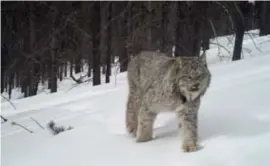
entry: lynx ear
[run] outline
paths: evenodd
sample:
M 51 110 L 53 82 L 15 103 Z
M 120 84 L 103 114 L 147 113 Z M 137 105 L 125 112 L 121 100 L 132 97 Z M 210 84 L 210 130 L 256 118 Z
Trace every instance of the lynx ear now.
M 202 55 L 200 57 L 201 61 L 206 65 L 207 64 L 206 59 L 206 55 L 205 50 Z

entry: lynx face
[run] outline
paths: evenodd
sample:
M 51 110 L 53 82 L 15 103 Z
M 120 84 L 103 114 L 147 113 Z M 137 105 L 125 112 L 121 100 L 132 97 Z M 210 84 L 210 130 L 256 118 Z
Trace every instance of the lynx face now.
M 191 101 L 204 94 L 206 90 L 210 83 L 210 78 L 211 76 L 206 64 L 205 57 L 203 56 L 201 57 L 183 58 L 182 61 L 183 71 L 179 80 L 179 84 L 180 90 L 184 95 L 188 101 Z

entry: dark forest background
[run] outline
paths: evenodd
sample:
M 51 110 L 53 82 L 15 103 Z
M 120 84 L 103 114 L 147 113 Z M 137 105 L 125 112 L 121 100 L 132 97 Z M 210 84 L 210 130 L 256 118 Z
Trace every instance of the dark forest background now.
M 12 89 L 20 87 L 24 97 L 32 96 L 37 94 L 38 85 L 47 83 L 47 87 L 52 92 L 57 92 L 57 82 L 62 81 L 64 77 L 69 77 L 79 84 L 83 82 L 82 78 L 75 78 L 74 73 L 86 72 L 89 79 L 95 85 L 101 84 L 101 76 L 105 75 L 106 83 L 110 82 L 111 67 L 117 58 L 120 64 L 120 72 L 126 71 L 129 57 L 143 50 L 149 50 L 166 52 L 168 56 L 172 56 L 172 48 L 175 44 L 175 56 L 199 56 L 200 51 L 209 49 L 209 39 L 214 37 L 233 34 L 236 36 L 232 60 L 241 60 L 241 54 L 244 31 L 255 29 L 260 29 L 260 36 L 270 34 L 270 2 L 264 1 L 256 1 L 256 3 L 215 1 L 211 2 L 141 1 L 82 1 L 67 1 L 57 2 L 27 1 L 5 2 L 1 1 L 1 93 L 7 92 L 11 95 Z

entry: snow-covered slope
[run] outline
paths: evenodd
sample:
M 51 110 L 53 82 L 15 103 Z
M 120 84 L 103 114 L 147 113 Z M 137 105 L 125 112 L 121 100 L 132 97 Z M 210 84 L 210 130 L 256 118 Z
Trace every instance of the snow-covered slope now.
M 171 113 L 160 114 L 155 124 L 155 137 L 154 141 L 139 144 L 126 134 L 124 126 L 125 107 L 127 92 L 126 73 L 118 74 L 117 79 L 117 84 L 113 81 L 109 84 L 93 87 L 89 84 L 83 84 L 67 92 L 63 91 L 55 94 L 47 95 L 41 95 L 12 101 L 18 110 L 14 110 L 7 101 L 1 104 L 1 114 L 6 116 L 10 121 L 1 125 L 1 165 L 6 166 L 94 166 L 105 166 L 109 165 L 122 166 L 142 166 L 146 165 L 165 166 L 172 166 L 176 165 L 189 166 L 269 166 L 270 162 L 270 74 L 270 42 L 259 45 L 262 52 L 257 52 L 252 43 L 247 38 L 245 47 L 250 48 L 255 53 L 249 58 L 234 62 L 220 63 L 212 56 L 216 48 L 209 49 L 209 66 L 213 77 L 211 85 L 204 98 L 199 113 L 199 143 L 201 147 L 199 151 L 191 153 L 183 153 L 181 149 L 181 141 L 175 116 Z M 47 130 L 42 130 L 31 118 L 38 120 L 44 127 L 50 120 L 54 120 L 58 125 L 73 126 L 73 129 L 54 136 Z M 17 126 L 11 126 L 11 121 L 24 125 L 35 133 L 30 133 Z M 269 37 L 255 39 L 267 41 Z

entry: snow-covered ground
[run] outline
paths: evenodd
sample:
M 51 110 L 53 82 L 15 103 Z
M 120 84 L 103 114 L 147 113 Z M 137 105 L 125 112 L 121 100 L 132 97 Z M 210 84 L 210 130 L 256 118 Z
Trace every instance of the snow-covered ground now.
M 73 85 L 65 83 L 59 83 L 61 91 L 54 94 L 42 94 L 32 97 L 12 100 L 16 107 L 15 111 L 8 102 L 1 102 L 1 112 L 9 121 L 1 125 L 1 165 L 8 166 L 103 166 L 111 165 L 120 166 L 142 166 L 146 165 L 165 166 L 172 166 L 176 165 L 185 166 L 270 166 L 270 160 L 270 40 L 270 36 L 262 37 L 255 36 L 252 40 L 246 34 L 244 44 L 244 59 L 236 62 L 228 61 L 228 51 L 232 50 L 233 46 L 227 38 L 219 38 L 218 43 L 225 46 L 226 50 L 222 48 L 218 49 L 216 44 L 207 52 L 210 71 L 213 75 L 211 85 L 204 98 L 199 113 L 199 138 L 200 150 L 192 153 L 183 153 L 181 147 L 181 141 L 175 116 L 171 113 L 160 114 L 155 124 L 155 140 L 144 143 L 137 143 L 126 134 L 124 125 L 125 107 L 128 91 L 126 77 L 126 73 L 117 74 L 116 81 L 113 75 L 111 84 L 104 84 L 100 86 L 92 87 L 90 82 L 70 89 Z M 31 118 L 37 119 L 44 127 L 50 120 L 54 120 L 58 125 L 73 126 L 74 129 L 53 136 L 50 132 L 39 127 Z M 11 125 L 12 121 L 25 126 L 35 133 L 30 133 L 17 126 Z M 217 55 L 217 51 L 222 58 L 222 62 Z

